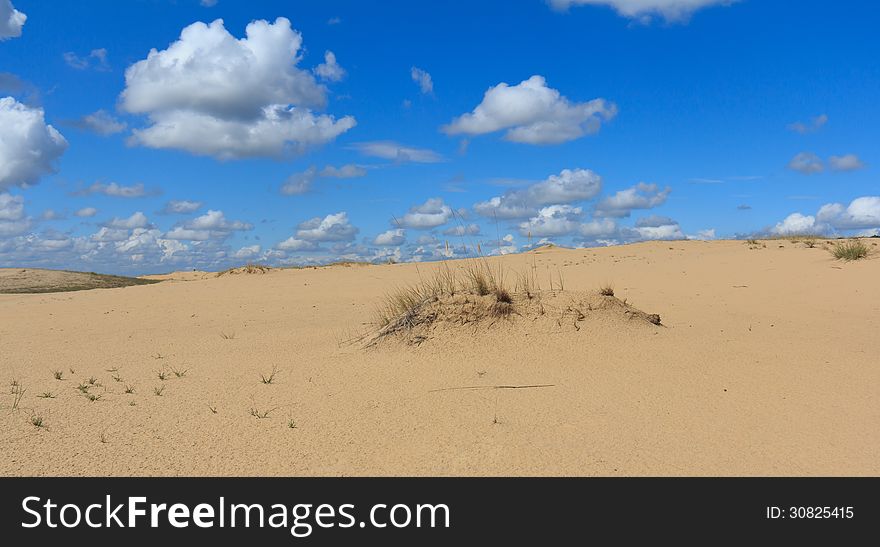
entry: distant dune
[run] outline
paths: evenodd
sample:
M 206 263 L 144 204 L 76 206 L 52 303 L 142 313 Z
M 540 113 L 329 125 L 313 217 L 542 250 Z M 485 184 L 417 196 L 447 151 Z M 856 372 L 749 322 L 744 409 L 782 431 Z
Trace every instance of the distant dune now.
M 880 475 L 880 397 L 880 248 L 877 240 L 863 239 L 869 256 L 851 262 L 833 258 L 834 241 L 792 238 L 760 241 L 665 241 L 595 249 L 549 248 L 482 261 L 286 269 L 250 276 L 188 271 L 161 277 L 168 281 L 145 287 L 53 294 L 0 294 L 0 475 L 626 475 Z M 46 272 L 61 278 L 30 287 L 73 285 L 67 272 Z
M 107 275 L 90 272 L 80 272 L 60 270 L 8 268 L 0 270 L 0 294 L 43 293 L 63 292 L 96 289 L 117 288 L 138 285 L 144 285 L 158 282 L 153 280 L 112 275 Z

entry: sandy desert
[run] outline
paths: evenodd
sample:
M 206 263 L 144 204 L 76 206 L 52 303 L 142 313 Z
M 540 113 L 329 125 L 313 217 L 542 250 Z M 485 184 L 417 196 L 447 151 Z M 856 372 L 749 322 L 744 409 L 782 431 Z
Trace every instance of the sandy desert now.
M 460 288 L 458 296 L 432 301 L 430 322 L 376 339 L 375 311 L 389 291 L 432 279 L 440 268 L 462 273 L 473 261 L 283 269 L 236 275 L 190 272 L 158 276 L 160 284 L 40 294 L 0 294 L 0 473 L 7 476 L 62 475 L 296 475 L 332 476 L 395 475 L 635 476 L 650 475 L 880 475 L 880 400 L 876 397 L 880 378 L 880 252 L 876 238 L 863 240 L 872 251 L 866 260 L 836 261 L 823 241 L 811 247 L 799 240 L 762 241 L 668 241 L 589 249 L 546 248 L 487 261 L 504 272 L 514 297 L 505 313 L 471 316 L 463 309 L 486 300 Z M 518 272 L 533 272 L 536 282 L 526 297 L 517 282 Z M 598 294 L 601 287 L 613 288 L 614 297 Z

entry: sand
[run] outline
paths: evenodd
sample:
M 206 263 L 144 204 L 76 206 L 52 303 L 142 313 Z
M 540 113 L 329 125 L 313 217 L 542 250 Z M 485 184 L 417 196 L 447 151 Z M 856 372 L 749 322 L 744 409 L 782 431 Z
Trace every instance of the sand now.
M 768 241 L 761 247 L 738 241 L 655 242 L 601 249 L 547 249 L 501 259 L 510 273 L 536 266 L 544 288 L 545 316 L 515 315 L 488 324 L 438 327 L 417 344 L 391 337 L 370 348 L 346 341 L 370 328 L 373 310 L 388 289 L 429 276 L 436 264 L 274 270 L 258 275 L 171 275 L 154 285 L 50 294 L 0 295 L 0 475 L 562 475 L 566 476 L 701 475 L 880 475 L 880 358 L 880 253 L 875 240 L 864 240 L 873 250 L 868 259 L 847 263 L 835 260 L 826 249 L 788 241 Z M 645 312 L 662 316 L 662 327 L 609 312 L 591 313 L 581 321 L 554 318 L 561 308 L 611 282 L 617 298 Z M 10 384 L 14 377 L 25 391 L 15 411 Z M 550 291 L 548 279 L 562 274 L 565 291 Z M 91 402 L 76 387 L 95 378 L 88 391 L 101 397 Z M 499 385 L 550 385 L 538 388 L 490 389 Z M 43 417 L 43 428 L 32 425 L 32 416 Z M 260 380 L 278 369 L 271 385 Z

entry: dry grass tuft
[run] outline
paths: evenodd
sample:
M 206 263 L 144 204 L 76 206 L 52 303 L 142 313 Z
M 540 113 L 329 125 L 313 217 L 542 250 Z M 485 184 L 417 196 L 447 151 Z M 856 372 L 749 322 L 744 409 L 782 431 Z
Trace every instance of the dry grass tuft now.
M 606 283 L 606 284 L 601 287 L 600 286 L 599 294 L 603 296 L 609 297 L 613 297 L 615 293 L 613 287 L 610 283 Z
M 852 240 L 850 241 L 837 243 L 832 247 L 831 252 L 836 259 L 848 261 L 852 261 L 862 259 L 868 257 L 869 249 L 861 240 Z

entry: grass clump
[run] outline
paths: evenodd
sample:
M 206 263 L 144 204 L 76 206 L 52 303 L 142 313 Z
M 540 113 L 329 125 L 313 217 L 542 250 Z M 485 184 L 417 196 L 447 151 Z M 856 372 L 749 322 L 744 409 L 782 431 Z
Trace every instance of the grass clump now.
M 268 375 L 260 374 L 261 383 L 268 385 L 274 383 L 275 378 L 279 371 L 278 370 L 277 365 L 272 367 L 272 371 Z
M 53 370 L 53 375 L 56 380 L 63 380 L 64 378 L 63 379 L 64 374 L 62 370 L 55 370 L 54 372 Z
M 867 246 L 860 240 L 852 240 L 850 241 L 838 243 L 832 247 L 831 252 L 835 258 L 839 260 L 852 261 L 862 259 L 867 257 L 869 251 Z
M 609 297 L 613 297 L 615 293 L 613 288 L 610 284 L 606 284 L 601 287 L 600 287 L 599 291 L 600 295 Z
M 163 386 L 153 387 L 153 392 L 155 396 L 162 396 L 164 392 L 165 388 L 164 384 Z

